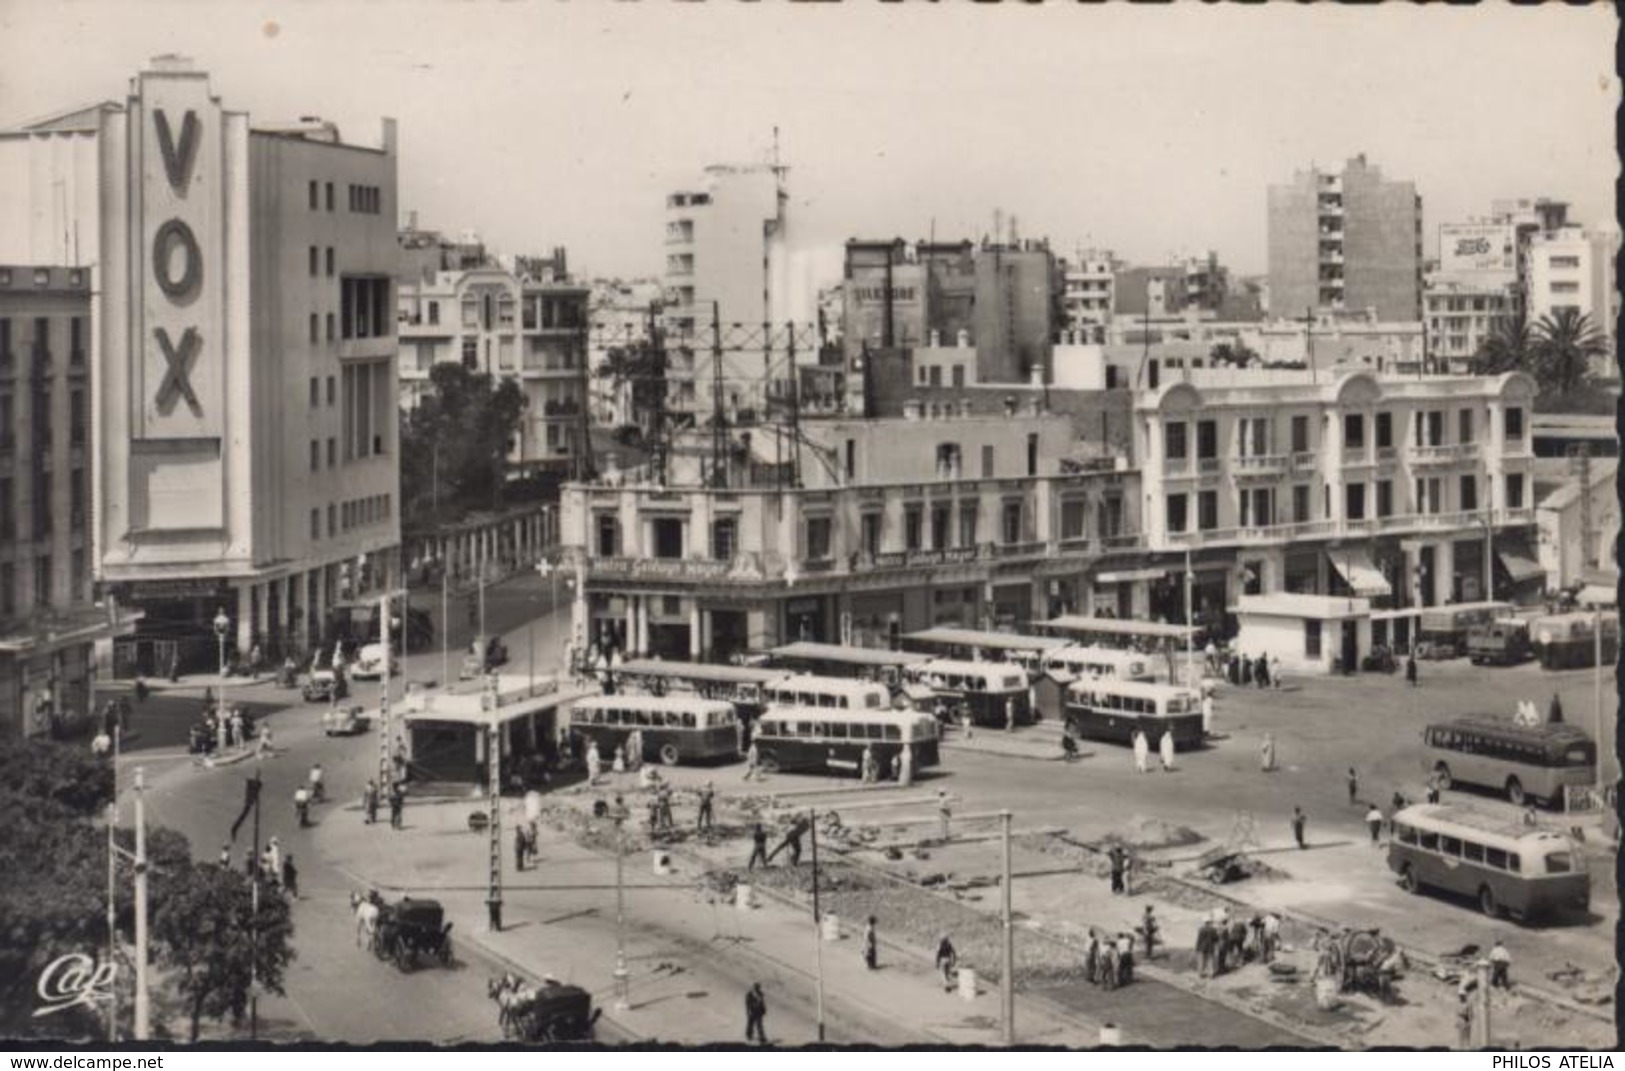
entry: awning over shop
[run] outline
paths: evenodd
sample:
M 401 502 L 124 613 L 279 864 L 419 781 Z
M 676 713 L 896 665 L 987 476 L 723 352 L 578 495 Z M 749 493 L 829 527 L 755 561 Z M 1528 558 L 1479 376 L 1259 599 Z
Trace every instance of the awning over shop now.
M 1392 594 L 1391 586 L 1385 577 L 1372 563 L 1365 551 L 1357 549 L 1328 551 L 1329 558 L 1357 596 L 1365 598 L 1386 597 Z
M 1582 606 L 1615 606 L 1617 601 L 1617 588 L 1594 584 L 1589 584 L 1580 591 L 1576 599 Z
M 1546 570 L 1521 548 L 1496 548 L 1496 557 L 1504 567 L 1514 583 L 1519 583 L 1539 577 L 1544 577 Z

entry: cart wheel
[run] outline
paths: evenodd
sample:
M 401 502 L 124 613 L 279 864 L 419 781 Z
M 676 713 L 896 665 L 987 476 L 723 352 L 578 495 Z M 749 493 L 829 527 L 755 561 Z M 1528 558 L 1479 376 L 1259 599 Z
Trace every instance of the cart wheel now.
M 674 743 L 667 743 L 662 745 L 659 751 L 659 757 L 662 763 L 668 766 L 676 766 L 680 760 L 679 751 L 677 747 Z

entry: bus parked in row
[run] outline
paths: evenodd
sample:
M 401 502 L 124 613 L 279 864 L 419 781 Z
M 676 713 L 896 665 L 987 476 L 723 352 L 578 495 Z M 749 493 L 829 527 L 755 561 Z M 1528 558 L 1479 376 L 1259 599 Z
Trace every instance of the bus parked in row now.
M 1521 618 L 1499 618 L 1487 624 L 1475 625 L 1469 629 L 1467 639 L 1467 654 L 1473 665 L 1512 665 L 1524 662 L 1533 655 L 1529 622 Z
M 858 776 L 864 750 L 871 747 L 881 770 L 889 770 L 894 759 L 905 749 L 910 753 L 911 769 L 917 771 L 938 764 L 938 725 L 933 718 L 914 710 L 851 710 L 773 706 L 759 720 L 754 737 L 761 768 L 768 773 L 779 771 Z
M 902 641 L 906 649 L 925 651 L 937 656 L 963 660 L 1005 662 L 1019 664 L 1034 681 L 1043 673 L 1044 655 L 1067 645 L 1071 642 L 1060 637 L 1043 637 L 1004 632 L 947 627 L 935 627 L 904 635 Z
M 1532 800 L 1560 806 L 1566 786 L 1593 784 L 1597 757 L 1595 744 L 1584 731 L 1567 724 L 1520 725 L 1512 721 L 1485 717 L 1464 717 L 1428 725 L 1423 732 L 1425 769 L 1442 789 L 1464 784 L 1503 793 L 1519 807 Z
M 1512 605 L 1506 602 L 1475 602 L 1425 608 L 1420 615 L 1417 642 L 1413 651 L 1418 659 L 1453 659 L 1467 654 L 1468 633 L 1476 626 L 1486 626 L 1498 619 L 1512 617 Z
M 969 713 L 973 724 L 1001 728 L 1013 723 L 1018 726 L 1032 724 L 1034 717 L 1028 679 L 1021 667 L 1008 663 L 964 661 L 937 659 L 909 667 L 906 676 L 929 690 L 935 698 L 945 703 L 950 717 Z
M 1134 650 L 1096 646 L 1068 645 L 1046 653 L 1043 662 L 1043 670 L 1050 678 L 1063 685 L 1095 677 L 1106 677 L 1121 680 L 1151 681 L 1155 679 L 1150 656 Z
M 891 708 L 891 692 L 885 685 L 870 681 L 803 674 L 790 676 L 768 684 L 762 690 L 763 699 L 767 707 L 801 707 L 826 709 L 879 710 Z
M 618 694 L 586 697 L 576 702 L 569 712 L 569 727 L 586 741 L 596 742 L 606 765 L 617 746 L 624 746 L 633 732 L 641 732 L 643 760 L 672 764 L 737 760 L 740 753 L 739 720 L 733 705 L 727 701 L 694 697 Z
M 895 693 L 902 689 L 904 682 L 904 668 L 929 662 L 929 656 L 924 654 L 808 641 L 797 641 L 771 650 L 768 657 L 774 666 L 783 668 L 784 672 L 801 672 L 819 675 L 877 681 L 886 685 Z
M 1406 890 L 1415 894 L 1426 888 L 1475 899 L 1482 913 L 1493 917 L 1505 912 L 1520 920 L 1570 909 L 1583 911 L 1589 908 L 1590 876 L 1581 850 L 1567 836 L 1453 805 L 1420 805 L 1405 808 L 1393 815 L 1394 834 L 1389 844 L 1388 864 Z
M 1530 627 L 1534 653 L 1543 669 L 1591 668 L 1597 665 L 1598 625 L 1600 621 L 1601 657 L 1604 665 L 1610 665 L 1617 659 L 1619 646 L 1619 616 L 1617 612 L 1596 614 L 1589 612 L 1570 612 L 1536 618 Z
M 1199 746 L 1203 738 L 1201 698 L 1196 690 L 1172 684 L 1104 678 L 1091 678 L 1073 683 L 1068 687 L 1065 708 L 1066 723 L 1078 737 L 1122 744 L 1130 744 L 1136 731 L 1144 732 L 1149 745 L 1155 750 L 1164 732 L 1172 733 L 1175 749 Z

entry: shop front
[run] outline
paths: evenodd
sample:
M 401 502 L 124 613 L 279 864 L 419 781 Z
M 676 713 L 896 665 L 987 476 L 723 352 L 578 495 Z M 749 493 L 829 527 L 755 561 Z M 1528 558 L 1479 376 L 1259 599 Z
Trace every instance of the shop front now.
M 904 600 L 902 591 L 892 591 L 850 595 L 850 644 L 855 646 L 893 648 L 902 631 Z

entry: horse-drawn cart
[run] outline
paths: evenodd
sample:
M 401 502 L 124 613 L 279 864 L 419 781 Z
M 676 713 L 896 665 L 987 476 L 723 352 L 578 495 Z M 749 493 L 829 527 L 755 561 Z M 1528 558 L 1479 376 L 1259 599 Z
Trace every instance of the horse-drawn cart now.
M 592 1040 L 594 1027 L 602 1009 L 592 1008 L 591 995 L 584 989 L 548 978 L 539 985 L 530 985 L 510 974 L 489 983 L 487 992 L 499 1007 L 499 1022 L 505 1039 L 531 1043 L 554 1043 Z
M 414 970 L 421 959 L 432 957 L 444 966 L 451 962 L 452 948 L 449 934 L 453 924 L 445 922 L 442 905 L 436 900 L 419 900 L 408 897 L 395 904 L 381 906 L 373 949 L 380 960 L 392 960 L 401 971 Z

